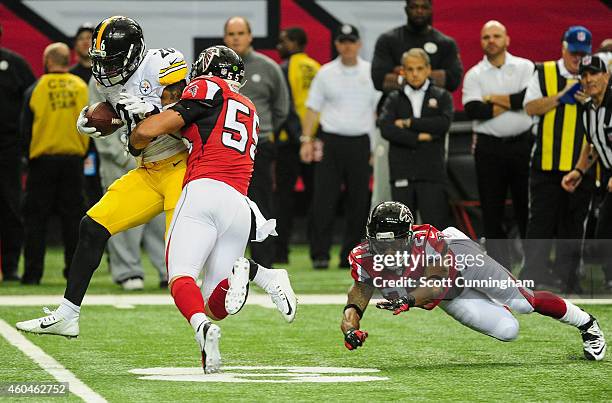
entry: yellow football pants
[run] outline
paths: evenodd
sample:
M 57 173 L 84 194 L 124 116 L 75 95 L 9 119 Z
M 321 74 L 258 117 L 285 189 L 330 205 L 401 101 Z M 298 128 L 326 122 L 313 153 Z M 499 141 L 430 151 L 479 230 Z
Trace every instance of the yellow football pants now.
M 128 172 L 112 184 L 104 195 L 86 214 L 92 219 L 106 228 L 112 235 L 119 232 L 144 224 L 164 210 L 166 218 L 166 233 L 170 224 L 175 206 L 181 194 L 188 153 L 182 152 L 163 160 L 146 164 Z

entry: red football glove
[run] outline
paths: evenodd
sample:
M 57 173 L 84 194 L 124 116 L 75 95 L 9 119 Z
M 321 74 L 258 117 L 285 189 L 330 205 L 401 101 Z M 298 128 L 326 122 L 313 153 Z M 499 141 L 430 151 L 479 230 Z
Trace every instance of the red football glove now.
M 368 336 L 368 333 L 360 330 L 350 329 L 345 335 L 345 343 L 344 341 L 345 347 L 349 350 L 353 350 L 363 345 L 365 341 Z
M 409 311 L 410 307 L 414 306 L 414 297 L 410 298 L 410 297 L 403 297 L 389 301 L 382 301 L 377 303 L 376 306 L 379 309 L 383 309 L 393 311 L 393 315 L 397 315 L 403 312 Z

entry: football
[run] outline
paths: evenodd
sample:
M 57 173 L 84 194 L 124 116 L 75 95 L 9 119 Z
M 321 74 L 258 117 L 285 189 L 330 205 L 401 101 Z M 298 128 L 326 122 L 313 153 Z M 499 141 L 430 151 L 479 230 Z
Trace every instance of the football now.
M 85 116 L 88 120 L 86 127 L 95 127 L 104 136 L 110 135 L 122 126 L 123 126 L 123 122 L 110 103 L 106 102 L 98 102 L 98 103 L 91 105 L 86 112 Z

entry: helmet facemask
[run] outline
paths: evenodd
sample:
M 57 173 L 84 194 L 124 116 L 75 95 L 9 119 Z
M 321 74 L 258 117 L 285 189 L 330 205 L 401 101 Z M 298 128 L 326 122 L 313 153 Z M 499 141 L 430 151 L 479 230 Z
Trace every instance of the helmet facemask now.
M 143 40 L 141 44 L 131 44 L 128 52 L 121 52 L 114 55 L 107 55 L 105 51 L 90 49 L 89 53 L 92 61 L 92 73 L 97 81 L 105 87 L 110 87 L 118 84 L 122 84 L 126 82 L 136 70 L 139 66 L 143 58 L 145 48 Z

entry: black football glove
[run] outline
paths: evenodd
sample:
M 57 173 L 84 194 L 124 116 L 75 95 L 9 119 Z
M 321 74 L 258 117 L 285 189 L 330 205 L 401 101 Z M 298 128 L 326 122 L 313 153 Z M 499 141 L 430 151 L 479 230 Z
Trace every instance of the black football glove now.
M 368 336 L 368 333 L 360 330 L 350 329 L 345 335 L 345 343 L 344 341 L 345 347 L 349 350 L 353 350 L 363 345 L 365 341 Z
M 400 314 L 400 313 L 408 311 L 415 304 L 415 300 L 413 296 L 409 295 L 404 297 L 398 298 L 391 301 L 382 301 L 377 303 L 376 306 L 379 309 L 383 309 L 393 311 L 393 314 L 396 315 Z

